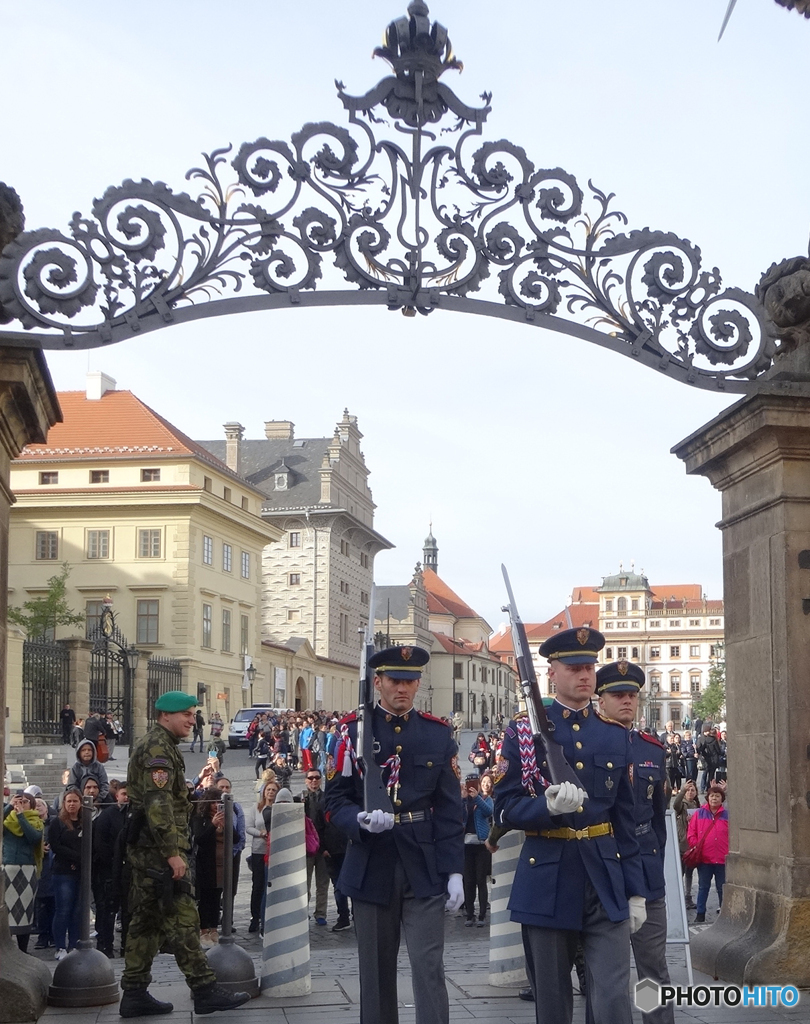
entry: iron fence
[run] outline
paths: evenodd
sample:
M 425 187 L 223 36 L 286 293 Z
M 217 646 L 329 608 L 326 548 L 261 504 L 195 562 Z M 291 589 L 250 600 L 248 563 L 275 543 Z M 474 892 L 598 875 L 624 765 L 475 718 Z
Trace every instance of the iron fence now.
M 34 737 L 61 737 L 60 711 L 69 700 L 69 649 L 58 641 L 36 640 L 25 640 L 23 650 L 23 685 L 22 730 L 27 740 Z
M 149 658 L 147 669 L 147 714 L 149 726 L 153 725 L 156 717 L 154 706 L 156 701 L 161 694 L 171 690 L 182 690 L 182 669 L 180 660 L 153 656 Z

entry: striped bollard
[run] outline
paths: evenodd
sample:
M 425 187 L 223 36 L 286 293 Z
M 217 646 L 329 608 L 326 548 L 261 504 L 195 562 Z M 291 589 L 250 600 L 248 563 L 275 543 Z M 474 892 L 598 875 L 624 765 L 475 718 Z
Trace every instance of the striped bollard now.
M 304 804 L 299 803 L 275 803 L 272 810 L 268 886 L 265 912 L 261 988 L 265 994 L 275 997 L 307 995 L 311 993 L 311 977 L 305 843 Z
M 521 925 L 510 920 L 508 904 L 516 868 L 524 839 L 523 831 L 510 831 L 499 840 L 499 849 L 493 856 L 492 874 L 496 881 L 491 891 L 490 956 L 489 984 L 498 987 L 509 987 L 527 985 L 527 979 Z

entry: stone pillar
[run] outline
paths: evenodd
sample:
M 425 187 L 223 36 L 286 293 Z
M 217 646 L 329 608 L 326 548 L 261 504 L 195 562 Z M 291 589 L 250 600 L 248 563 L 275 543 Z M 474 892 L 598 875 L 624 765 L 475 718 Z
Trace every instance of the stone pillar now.
M 133 721 L 127 725 L 131 728 L 130 750 L 136 742 L 145 736 L 149 728 L 148 719 L 148 687 L 147 683 L 148 669 L 148 655 L 142 651 L 136 671 L 132 675 L 132 711 Z
M 40 351 L 7 347 L 0 345 L 0 710 L 0 778 L 4 773 L 7 690 L 7 645 L 6 636 L 8 575 L 9 509 L 14 500 L 9 487 L 10 463 L 28 443 L 45 441 L 49 427 L 62 418 L 44 357 Z M 45 965 L 20 951 L 9 935 L 7 913 L 3 900 L 3 881 L 0 873 L 0 1022 L 35 1020 L 45 1009 L 50 973 Z
M 69 702 L 76 713 L 77 717 L 85 718 L 89 710 L 90 692 L 90 676 L 91 654 L 93 647 L 93 642 L 80 637 L 72 637 L 61 641 L 69 650 Z
M 758 393 L 735 404 L 673 449 L 690 474 L 704 474 L 722 494 L 724 579 L 729 788 L 730 852 L 722 913 L 715 924 L 692 940 L 692 958 L 698 970 L 736 983 L 810 984 L 810 643 L 810 397 Z
M 26 745 L 22 725 L 23 683 L 23 661 L 25 634 L 19 627 L 7 626 L 6 641 L 6 667 L 5 671 L 6 685 L 5 691 L 6 695 L 5 704 L 7 710 L 6 725 L 6 749 Z

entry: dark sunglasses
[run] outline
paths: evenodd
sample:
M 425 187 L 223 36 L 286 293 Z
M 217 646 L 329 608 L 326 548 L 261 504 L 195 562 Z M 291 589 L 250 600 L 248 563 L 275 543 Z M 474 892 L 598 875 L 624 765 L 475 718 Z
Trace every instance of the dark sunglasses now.
M 314 776 L 308 776 L 306 777 L 307 781 L 312 781 L 314 780 L 318 781 L 322 780 L 320 775 L 316 776 L 312 775 Z

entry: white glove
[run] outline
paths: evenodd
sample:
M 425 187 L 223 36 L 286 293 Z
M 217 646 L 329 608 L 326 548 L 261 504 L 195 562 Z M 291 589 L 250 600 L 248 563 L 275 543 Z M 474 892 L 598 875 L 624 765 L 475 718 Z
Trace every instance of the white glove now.
M 462 876 L 460 873 L 452 874 L 448 877 L 447 888 L 448 899 L 445 906 L 445 910 L 452 913 L 459 909 L 464 899 Z
M 357 820 L 360 827 L 372 833 L 379 833 L 394 828 L 394 814 L 376 809 L 369 813 L 367 812 L 359 812 L 357 816 Z
M 587 792 L 570 782 L 565 782 L 561 784 L 549 786 L 545 791 L 546 802 L 549 812 L 555 815 L 574 812 L 587 798 Z
M 630 935 L 636 933 L 643 925 L 647 918 L 646 899 L 642 896 L 638 895 L 636 896 L 631 896 L 628 901 L 629 905 L 630 919 Z

